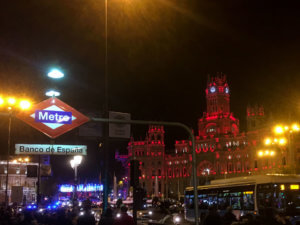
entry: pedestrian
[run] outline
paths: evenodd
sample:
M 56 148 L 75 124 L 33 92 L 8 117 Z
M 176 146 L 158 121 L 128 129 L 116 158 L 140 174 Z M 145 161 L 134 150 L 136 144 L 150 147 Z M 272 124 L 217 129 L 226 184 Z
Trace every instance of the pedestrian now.
M 232 212 L 232 208 L 233 207 L 229 206 L 226 208 L 226 212 L 222 218 L 223 223 L 221 224 L 226 225 L 230 225 L 234 222 L 237 221 L 236 217 Z
M 127 214 L 127 211 L 128 209 L 124 204 L 121 208 L 121 213 L 120 217 L 115 219 L 114 224 L 115 225 L 135 225 L 133 218 Z
M 214 206 L 210 206 L 208 210 L 208 214 L 205 218 L 203 222 L 203 225 L 218 225 L 222 224 L 221 222 L 221 218 L 219 214 L 217 212 L 215 207 Z
M 107 208 L 105 212 L 101 217 L 100 221 L 99 221 L 98 225 L 113 225 L 114 223 L 113 212 L 111 208 Z

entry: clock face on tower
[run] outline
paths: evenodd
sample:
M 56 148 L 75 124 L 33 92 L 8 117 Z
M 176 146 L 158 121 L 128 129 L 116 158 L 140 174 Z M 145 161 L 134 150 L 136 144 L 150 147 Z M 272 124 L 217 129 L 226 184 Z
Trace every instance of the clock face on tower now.
M 228 94 L 229 92 L 229 88 L 227 86 L 225 89 L 225 93 Z
M 210 92 L 213 93 L 217 90 L 216 89 L 213 85 L 211 88 L 210 86 Z

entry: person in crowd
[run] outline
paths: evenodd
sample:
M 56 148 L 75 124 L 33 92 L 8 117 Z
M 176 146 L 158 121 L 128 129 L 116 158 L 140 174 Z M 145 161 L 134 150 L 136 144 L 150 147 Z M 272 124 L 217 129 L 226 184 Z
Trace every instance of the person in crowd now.
M 205 218 L 203 222 L 203 225 L 219 225 L 223 224 L 221 222 L 221 218 L 217 211 L 216 212 L 216 208 L 214 206 L 210 206 L 208 210 L 208 214 Z
M 68 216 L 67 215 L 65 209 L 61 208 L 63 209 L 59 209 L 57 212 L 57 216 L 56 220 L 55 225 L 72 225 L 72 223 L 70 219 L 66 217 Z
M 98 224 L 99 225 L 112 225 L 114 224 L 113 211 L 111 208 L 107 208 L 107 209 L 103 215 L 102 215 L 100 220 Z
M 133 218 L 127 214 L 127 211 L 128 209 L 124 204 L 121 208 L 121 215 L 120 217 L 115 219 L 114 224 L 115 225 L 135 225 Z
M 86 203 L 88 204 L 83 204 L 84 211 L 83 215 L 79 216 L 77 221 L 77 225 L 95 225 L 95 218 L 93 214 L 91 212 L 91 204 Z
M 223 223 L 221 224 L 226 225 L 230 225 L 234 222 L 237 221 L 236 217 L 232 212 L 232 207 L 228 206 L 226 209 L 226 212 L 222 218 Z
M 278 225 L 291 225 L 291 222 L 287 219 L 283 213 L 275 213 L 275 217 L 274 215 L 276 221 Z

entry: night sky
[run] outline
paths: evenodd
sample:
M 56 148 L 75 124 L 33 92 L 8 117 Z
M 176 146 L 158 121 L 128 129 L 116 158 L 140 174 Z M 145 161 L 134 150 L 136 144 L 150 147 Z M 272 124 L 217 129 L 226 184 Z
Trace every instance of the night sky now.
M 206 107 L 204 90 L 206 86 L 208 74 L 214 75 L 218 72 L 226 73 L 231 90 L 231 111 L 240 119 L 241 129 L 245 130 L 246 108 L 248 104 L 262 104 L 267 114 L 280 121 L 286 120 L 290 113 L 295 120 L 300 117 L 300 62 L 300 28 L 299 6 L 293 1 L 262 1 L 258 0 L 246 1 L 239 0 L 213 1 L 191 0 L 108 0 L 108 52 L 109 104 L 111 110 L 131 113 L 133 119 L 176 121 L 182 122 L 195 129 L 197 128 L 197 120 L 202 114 Z M 56 87 L 63 93 L 60 99 L 77 109 L 91 111 L 102 111 L 104 102 L 104 58 L 105 54 L 104 17 L 104 0 L 35 0 L 7 1 L 1 0 L 0 11 L 0 92 L 4 95 L 12 94 L 29 97 L 37 103 L 45 99 L 44 93 L 47 88 Z M 80 177 L 96 178 L 101 168 L 101 149 L 96 148 L 102 139 L 92 140 L 75 138 L 76 130 L 57 139 L 57 143 L 89 144 L 89 156 L 81 167 Z M 19 121 L 15 121 L 13 127 L 13 142 L 44 143 L 50 142 L 48 138 Z M 55 157 L 54 175 L 64 180 L 71 179 L 73 172 L 68 164 L 67 157 Z M 62 81 L 53 83 L 45 76 L 52 66 L 60 67 L 65 72 L 65 77 Z M 5 155 L 7 138 L 7 121 L 3 116 L 0 120 L 1 130 L 1 153 Z M 187 138 L 179 130 L 166 129 L 168 143 L 174 143 L 174 139 Z M 137 139 L 144 138 L 147 127 L 133 127 L 132 132 Z M 127 141 L 114 141 L 112 147 L 125 151 Z

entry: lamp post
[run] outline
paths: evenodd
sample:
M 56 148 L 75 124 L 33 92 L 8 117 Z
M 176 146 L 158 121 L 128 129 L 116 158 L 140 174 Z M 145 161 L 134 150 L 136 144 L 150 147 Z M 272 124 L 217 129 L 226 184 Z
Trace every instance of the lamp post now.
M 289 161 L 288 159 L 290 166 L 289 164 L 290 171 L 292 174 L 296 174 L 295 159 L 295 150 L 293 147 L 292 140 L 293 136 L 292 138 L 293 133 L 298 132 L 300 131 L 300 128 L 298 124 L 296 123 L 295 123 L 290 126 L 286 126 L 278 125 L 274 127 L 273 132 L 277 135 L 283 135 L 287 134 L 288 140 L 288 155 Z M 285 144 L 286 142 L 287 141 L 282 141 L 282 143 L 279 142 L 279 144 Z
M 70 164 L 71 166 L 74 170 L 74 180 L 73 197 L 73 207 L 75 207 L 75 203 L 77 199 L 77 169 L 80 164 L 81 164 L 82 160 L 82 156 L 78 155 L 77 156 L 73 156 L 75 157 L 71 160 L 70 159 Z
M 48 77 L 53 81 L 58 81 L 63 78 L 64 78 L 64 73 L 60 70 L 56 68 L 52 68 L 47 74 Z M 45 95 L 49 97 L 56 97 L 60 96 L 61 93 L 55 88 L 56 89 L 51 89 L 47 91 L 46 91 Z M 53 86 L 54 86 L 53 82 L 52 85 Z
M 8 113 L 8 130 L 7 149 L 7 154 L 6 173 L 5 192 L 5 206 L 8 207 L 9 203 L 8 193 L 9 173 L 9 161 L 10 157 L 11 139 L 11 130 L 12 118 L 13 114 L 16 109 L 24 110 L 28 110 L 31 106 L 31 105 L 30 101 L 23 99 L 17 99 L 13 97 L 10 97 L 6 98 L 0 97 L 0 107 L 5 109 Z

